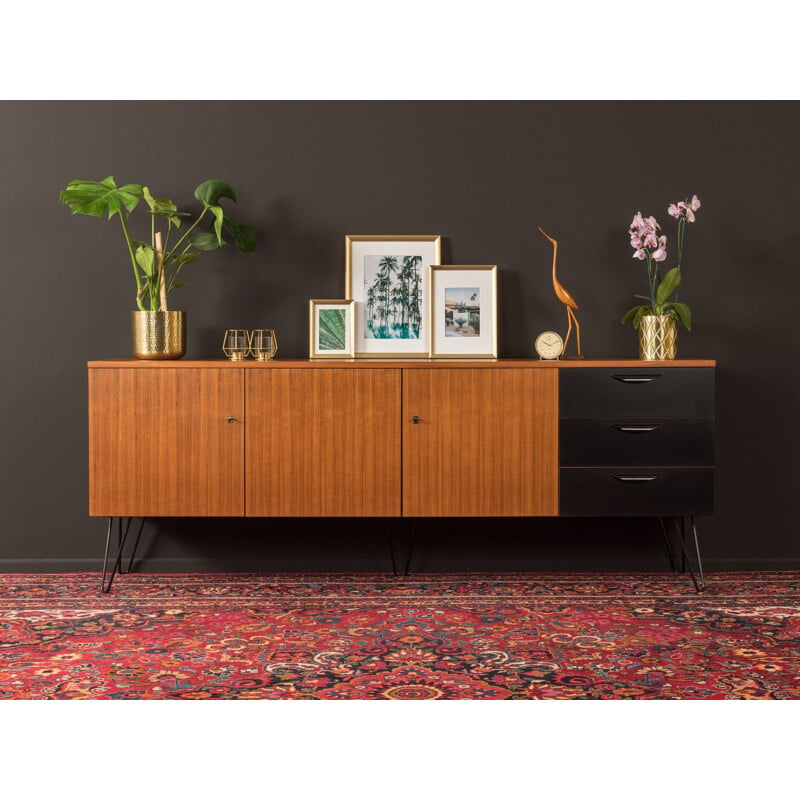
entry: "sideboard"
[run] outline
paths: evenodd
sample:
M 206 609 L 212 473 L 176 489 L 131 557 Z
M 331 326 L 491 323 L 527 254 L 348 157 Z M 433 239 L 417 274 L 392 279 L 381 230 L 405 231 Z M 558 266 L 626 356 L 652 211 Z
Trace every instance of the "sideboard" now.
M 270 362 L 105 360 L 88 363 L 89 451 L 89 515 L 109 517 L 103 588 L 114 519 L 118 525 L 118 554 L 111 576 L 122 569 L 122 549 L 133 518 L 178 516 L 335 517 L 412 517 L 659 516 L 679 520 L 683 554 L 686 520 L 691 523 L 703 587 L 694 516 L 713 513 L 715 361 L 544 360 L 516 359 L 440 361 L 359 359 L 350 361 L 275 360 Z

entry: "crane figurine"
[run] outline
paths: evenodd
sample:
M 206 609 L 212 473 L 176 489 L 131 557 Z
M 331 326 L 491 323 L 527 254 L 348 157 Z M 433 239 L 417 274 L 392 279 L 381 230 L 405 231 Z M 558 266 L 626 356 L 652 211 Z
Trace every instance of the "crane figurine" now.
M 542 228 L 537 226 L 539 231 L 553 244 L 552 280 L 555 293 L 560 302 L 563 303 L 566 309 L 568 321 L 568 330 L 564 342 L 564 351 L 566 354 L 566 347 L 569 340 L 572 329 L 574 323 L 576 331 L 577 351 L 577 358 L 583 358 L 581 353 L 580 334 L 580 326 L 573 310 L 580 308 L 571 295 L 562 285 L 557 278 L 557 253 L 558 245 L 557 241 L 546 233 Z

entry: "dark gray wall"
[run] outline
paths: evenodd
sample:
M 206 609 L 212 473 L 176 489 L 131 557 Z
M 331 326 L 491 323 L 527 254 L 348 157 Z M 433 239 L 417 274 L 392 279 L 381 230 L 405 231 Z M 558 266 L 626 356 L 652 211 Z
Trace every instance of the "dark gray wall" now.
M 800 104 L 793 102 L 400 102 L 0 102 L 0 168 L 3 173 L 2 364 L 0 569 L 97 569 L 106 523 L 87 517 L 86 360 L 129 355 L 128 312 L 133 309 L 132 278 L 118 223 L 71 215 L 57 196 L 69 179 L 114 176 L 118 182 L 138 182 L 189 206 L 195 185 L 209 176 L 225 179 L 238 191 L 237 219 L 255 225 L 260 241 L 254 257 L 226 248 L 187 268 L 189 285 L 170 296 L 189 316 L 188 358 L 219 358 L 222 334 L 227 327 L 275 327 L 282 358 L 307 355 L 307 300 L 344 295 L 344 235 L 376 233 L 437 233 L 443 235 L 445 263 L 499 265 L 500 356 L 531 357 L 533 337 L 544 328 L 565 329 L 563 309 L 552 294 L 549 245 L 535 230 L 539 224 L 560 240 L 559 277 L 579 302 L 585 354 L 589 357 L 636 357 L 635 334 L 618 320 L 644 286 L 644 265 L 632 259 L 626 229 L 636 210 L 657 216 L 669 237 L 675 230 L 666 205 L 695 192 L 704 202 L 695 225 L 688 226 L 682 298 L 694 308 L 695 330 L 679 337 L 680 356 L 718 358 L 717 513 L 700 523 L 707 565 L 712 568 L 795 567 L 800 563 L 796 411 L 798 404 L 797 267 Z M 151 569 L 388 569 L 387 532 L 408 540 L 410 523 L 362 521 L 160 520 L 148 526 L 144 549 Z M 418 525 L 415 569 L 666 568 L 661 538 L 652 520 L 589 520 L 428 521 Z

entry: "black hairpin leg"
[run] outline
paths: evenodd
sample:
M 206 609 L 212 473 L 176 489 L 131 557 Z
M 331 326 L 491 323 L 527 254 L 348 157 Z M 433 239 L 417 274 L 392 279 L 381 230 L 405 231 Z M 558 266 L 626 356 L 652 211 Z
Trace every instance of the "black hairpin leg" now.
M 411 536 L 402 575 L 409 575 L 409 568 L 414 545 L 417 521 L 416 518 L 412 518 L 411 527 Z M 393 538 L 390 534 L 389 541 L 389 546 L 393 573 L 395 575 L 401 574 L 398 570 Z
M 127 569 L 123 569 L 123 550 L 131 528 L 132 518 L 128 518 L 123 530 L 122 516 L 117 518 L 117 552 L 113 567 L 107 581 L 108 561 L 114 517 L 109 517 L 101 583 L 101 592 L 109 593 L 116 573 L 125 574 L 130 573 L 143 528 L 146 519 L 142 518 L 132 553 L 129 559 Z
M 417 519 L 412 517 L 411 533 L 408 551 L 403 574 L 408 576 L 409 572 L 410 564 L 415 542 L 417 523 Z
M 689 570 L 693 583 L 697 592 L 703 592 L 706 587 L 703 570 L 698 537 L 694 516 L 689 516 L 693 534 L 699 579 L 699 582 L 691 565 L 691 560 L 686 547 L 686 518 L 682 516 L 679 521 L 675 519 L 676 530 L 678 531 L 681 548 L 681 572 L 685 572 L 687 565 Z M 662 529 L 668 549 L 670 560 L 674 570 L 674 562 L 665 529 L 663 524 L 663 520 L 661 520 Z
M 663 517 L 658 517 L 660 524 L 667 554 L 670 562 L 670 566 L 673 573 L 679 572 L 672 554 L 672 549 L 664 522 Z

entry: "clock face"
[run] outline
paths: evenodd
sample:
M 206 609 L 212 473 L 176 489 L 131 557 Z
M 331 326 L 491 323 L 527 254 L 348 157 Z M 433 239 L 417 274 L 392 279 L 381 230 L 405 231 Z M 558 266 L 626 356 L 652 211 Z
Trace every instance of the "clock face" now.
M 535 339 L 535 349 L 538 355 L 543 359 L 556 359 L 563 353 L 563 341 L 561 337 L 558 333 L 551 331 L 544 331 Z

